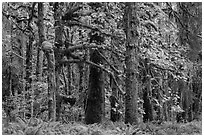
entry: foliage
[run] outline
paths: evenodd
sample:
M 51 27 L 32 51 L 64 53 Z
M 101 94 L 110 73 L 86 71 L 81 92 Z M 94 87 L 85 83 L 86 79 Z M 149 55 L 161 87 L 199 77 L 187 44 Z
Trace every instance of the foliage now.
M 168 122 L 162 123 L 161 125 L 150 123 L 142 123 L 136 126 L 132 125 L 127 125 L 122 122 L 116 122 L 114 123 L 108 120 L 101 124 L 96 124 L 86 125 L 82 123 L 71 122 L 66 124 L 63 124 L 59 122 L 43 122 L 42 120 L 38 119 L 31 119 L 27 121 L 26 122 L 19 119 L 17 123 L 10 123 L 7 128 L 4 126 L 2 131 L 4 136 L 10 134 L 15 135 L 117 135 L 170 135 L 198 135 L 202 133 L 201 122 L 195 121 L 193 121 L 189 123 L 180 123 L 180 124 Z

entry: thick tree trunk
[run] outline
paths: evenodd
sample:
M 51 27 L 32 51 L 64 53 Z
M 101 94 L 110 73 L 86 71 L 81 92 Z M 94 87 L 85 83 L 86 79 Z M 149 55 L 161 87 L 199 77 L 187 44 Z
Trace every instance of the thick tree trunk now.
M 125 61 L 126 67 L 126 76 L 125 85 L 126 89 L 125 102 L 125 123 L 135 124 L 139 121 L 137 120 L 138 116 L 138 110 L 137 106 L 138 94 L 138 83 L 137 79 L 138 65 L 138 53 L 137 49 L 138 43 L 138 36 L 137 27 L 138 23 L 137 18 L 136 11 L 135 9 L 136 3 L 126 3 L 124 19 L 125 23 L 126 43 L 126 57 Z
M 85 122 L 86 124 L 101 123 L 104 115 L 105 110 L 104 109 L 104 88 L 104 72 L 100 69 L 93 66 L 90 66 L 89 84 L 88 94 L 87 97 L 85 115 Z M 99 65 L 102 64 L 103 64 L 102 58 L 99 54 L 97 50 L 92 50 L 91 52 L 90 61 L 91 61 Z

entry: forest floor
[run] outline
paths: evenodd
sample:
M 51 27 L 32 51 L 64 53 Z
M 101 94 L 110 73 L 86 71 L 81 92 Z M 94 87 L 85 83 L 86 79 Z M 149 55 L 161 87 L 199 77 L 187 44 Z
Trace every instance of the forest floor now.
M 23 119 L 18 119 L 17 122 L 10 123 L 4 124 L 5 123 L 3 120 L 2 130 L 2 134 L 5 135 L 12 135 L 10 134 L 20 135 L 24 134 L 29 135 L 117 135 L 171 135 L 202 135 L 202 122 L 200 121 L 194 121 L 187 123 L 179 123 L 165 122 L 160 124 L 150 123 L 143 123 L 133 126 L 124 124 L 123 122 L 116 122 L 114 123 L 110 121 L 106 121 L 101 124 L 94 124 L 86 125 L 82 123 L 72 122 L 67 123 L 55 122 L 42 122 L 44 121 L 38 119 L 34 119 L 26 121 L 21 120 Z

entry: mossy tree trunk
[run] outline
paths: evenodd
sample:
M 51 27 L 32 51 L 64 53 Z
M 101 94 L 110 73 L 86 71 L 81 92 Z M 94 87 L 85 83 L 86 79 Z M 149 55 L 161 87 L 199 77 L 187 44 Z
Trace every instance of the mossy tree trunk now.
M 54 23 L 55 29 L 55 48 L 56 46 L 55 53 L 55 71 L 56 71 L 55 73 L 56 77 L 55 75 L 56 81 L 56 95 L 58 95 L 60 88 L 59 90 L 60 82 L 60 75 L 62 67 L 61 66 L 58 62 L 61 60 L 62 56 L 58 50 L 59 49 L 62 47 L 63 43 L 62 39 L 63 33 L 63 27 L 61 23 L 62 23 L 61 18 L 62 12 L 60 8 L 59 9 L 59 4 L 60 3 L 56 2 L 54 7 L 55 7 L 54 11 L 54 15 L 55 25 Z M 56 120 L 60 120 L 61 110 L 61 99 L 60 101 L 58 97 L 56 97 Z
M 150 77 L 151 76 L 147 75 L 146 87 L 143 92 L 143 99 L 144 101 L 143 106 L 145 114 L 143 116 L 143 121 L 145 122 L 152 121 L 153 119 L 153 109 L 151 101 L 151 84 Z
M 25 70 L 26 61 L 25 63 L 26 60 L 25 59 L 26 55 L 25 55 L 27 40 L 27 38 L 25 34 L 21 32 L 21 41 L 22 47 L 21 51 L 23 59 L 22 60 L 22 82 L 23 80 L 22 85 L 23 99 L 26 103 L 26 80 L 25 82 L 26 74 L 26 70 L 25 72 L 26 68 Z M 25 118 L 25 112 L 22 112 L 22 117 Z M 25 109 L 25 106 L 23 106 L 24 108 L 22 109 Z M 17 109 L 19 109 L 18 107 Z M 23 27 L 23 24 L 22 25 Z
M 27 46 L 26 53 L 26 84 L 27 82 L 26 86 L 26 90 L 28 90 L 31 86 L 32 78 L 29 76 L 31 76 L 32 68 L 32 56 L 33 52 L 32 54 L 33 48 L 33 40 L 34 40 L 33 36 L 30 35 L 29 38 L 29 42 Z
M 136 14 L 137 7 L 136 3 L 126 3 L 124 18 L 124 24 L 126 36 L 126 56 L 125 60 L 126 70 L 126 75 L 125 86 L 126 90 L 125 101 L 125 123 L 136 124 L 137 124 L 138 120 L 137 121 L 138 115 L 137 101 L 138 99 L 138 83 L 137 79 L 138 65 L 138 35 L 137 28 L 139 24 L 137 18 L 137 12 Z
M 39 2 L 38 5 L 38 26 L 39 42 L 37 56 L 37 61 L 36 74 L 38 78 L 39 81 L 42 81 L 43 65 L 43 57 L 42 44 L 45 39 L 44 23 L 43 19 L 44 17 L 44 6 L 42 2 Z
M 164 111 L 164 117 L 165 121 L 169 121 L 170 119 L 170 110 L 171 104 L 169 103 L 172 103 L 168 100 L 166 101 L 165 101 L 163 105 Z M 164 73 L 164 75 L 163 86 L 165 94 L 167 97 L 171 97 L 170 96 L 168 89 L 168 74 L 166 70 Z
M 150 66 L 150 62 L 148 58 L 146 58 L 144 62 L 145 68 L 145 88 L 143 92 L 143 99 L 144 101 L 143 106 L 145 114 L 143 114 L 143 121 L 145 122 L 152 121 L 153 119 L 153 109 L 151 101 L 152 94 L 151 85 L 151 77 L 150 73 L 151 69 Z
M 111 108 L 110 117 L 111 121 L 115 122 L 120 120 L 120 115 L 119 110 L 120 106 L 119 108 L 118 95 L 118 91 L 115 83 L 112 77 L 110 77 L 110 85 L 112 89 L 112 95 L 110 96 L 110 100 Z
M 37 67 L 39 67 L 38 74 L 38 80 L 40 81 L 42 80 L 42 76 L 43 58 L 43 53 L 42 49 L 44 49 L 44 52 L 47 59 L 48 69 L 48 78 L 47 76 L 48 84 L 48 119 L 51 121 L 55 121 L 56 119 L 56 98 L 55 100 L 56 84 L 55 67 L 55 56 L 53 48 L 53 45 L 45 39 L 44 23 L 43 19 L 44 15 L 44 10 L 45 8 L 44 3 L 40 2 L 38 4 L 38 14 L 39 16 L 38 21 L 39 45 L 39 63 Z
M 56 111 L 55 113 L 56 107 L 56 103 L 55 99 L 56 101 L 55 97 L 56 85 L 55 70 L 55 61 L 54 52 L 52 49 L 51 52 L 48 53 L 47 51 L 46 55 L 48 63 L 48 116 L 49 120 L 55 121 L 56 117 Z
M 118 99 L 119 98 L 118 93 L 119 95 L 118 90 L 116 84 L 114 81 L 114 80 L 110 75 L 110 86 L 112 90 L 112 95 L 111 95 L 109 100 L 110 100 L 111 107 L 110 116 L 111 121 L 115 122 L 120 120 L 120 113 L 119 111 L 120 107 Z M 118 69 L 119 64 L 115 56 L 112 53 L 111 57 L 113 64 L 114 64 L 116 65 L 112 65 L 117 69 Z M 115 74 L 117 75 L 116 72 Z M 118 82 L 118 79 L 117 80 Z

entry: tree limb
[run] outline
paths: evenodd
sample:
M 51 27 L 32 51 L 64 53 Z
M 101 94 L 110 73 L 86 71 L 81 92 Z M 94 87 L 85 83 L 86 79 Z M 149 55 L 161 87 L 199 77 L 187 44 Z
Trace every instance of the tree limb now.
M 106 58 L 105 56 L 98 51 L 99 55 L 106 61 L 104 62 L 107 62 L 111 69 L 112 69 L 118 74 L 120 74 L 120 71 L 115 68 Z
M 113 79 L 116 85 L 116 86 L 118 89 L 120 93 L 120 94 L 124 95 L 125 93 L 120 87 L 113 73 L 102 66 L 97 64 L 90 61 L 77 59 L 74 59 L 70 60 L 61 61 L 59 62 L 63 64 L 76 63 L 85 63 L 93 66 L 100 69 L 109 74 L 110 74 L 110 75 Z
M 111 51 L 116 55 L 119 57 L 124 58 L 126 57 L 119 51 L 115 50 L 110 47 L 106 46 L 97 45 L 94 43 L 82 45 L 75 45 L 71 43 L 67 43 L 71 46 L 67 46 L 70 48 L 64 49 L 59 49 L 57 50 L 63 54 L 67 54 L 66 53 L 75 51 L 76 50 L 80 50 L 84 49 L 95 48 L 105 50 Z
M 11 53 L 24 60 L 27 60 L 25 58 L 18 54 L 12 51 L 10 51 Z

